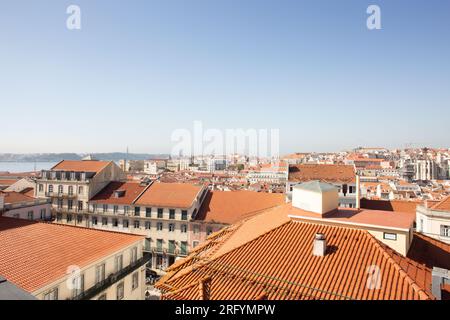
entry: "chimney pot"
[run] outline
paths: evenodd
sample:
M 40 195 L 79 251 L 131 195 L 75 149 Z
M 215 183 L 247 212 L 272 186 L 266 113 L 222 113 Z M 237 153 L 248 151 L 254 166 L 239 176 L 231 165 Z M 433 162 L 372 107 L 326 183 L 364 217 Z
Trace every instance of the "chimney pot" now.
M 326 255 L 327 246 L 326 242 L 326 238 L 325 234 L 321 233 L 316 233 L 314 241 L 313 250 L 313 255 L 316 256 L 322 257 Z

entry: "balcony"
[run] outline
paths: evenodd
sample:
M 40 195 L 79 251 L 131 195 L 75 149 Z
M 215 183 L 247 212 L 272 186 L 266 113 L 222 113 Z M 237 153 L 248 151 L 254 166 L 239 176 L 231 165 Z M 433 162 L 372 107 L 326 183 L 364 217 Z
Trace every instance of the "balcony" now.
M 87 300 L 91 299 L 108 288 L 122 279 L 144 265 L 150 261 L 150 255 L 143 254 L 145 255 L 139 259 L 135 262 L 129 265 L 117 272 L 109 275 L 106 279 L 100 282 L 73 298 L 73 300 Z
M 60 213 L 77 214 L 89 214 L 89 211 L 86 209 L 79 209 L 76 207 L 71 208 L 73 209 L 66 208 L 68 207 L 56 208 L 55 207 L 51 209 L 52 211 L 52 213 Z
M 72 194 L 67 193 L 51 192 L 47 192 L 45 193 L 46 197 L 50 197 L 73 199 L 77 197 L 76 195 L 72 193 Z

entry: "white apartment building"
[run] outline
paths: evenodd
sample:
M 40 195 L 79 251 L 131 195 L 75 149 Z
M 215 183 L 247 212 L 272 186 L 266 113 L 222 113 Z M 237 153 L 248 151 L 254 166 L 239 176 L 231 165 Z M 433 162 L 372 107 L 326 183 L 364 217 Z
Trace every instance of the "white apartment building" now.
M 35 198 L 51 198 L 52 212 L 58 221 L 65 219 L 78 219 L 80 222 L 86 219 L 84 215 L 88 214 L 88 201 L 111 181 L 122 181 L 126 179 L 124 172 L 112 161 L 82 160 L 77 161 L 63 160 L 49 170 L 43 170 L 40 178 L 36 179 Z
M 437 239 L 450 244 L 450 196 L 448 196 L 440 202 L 430 207 L 424 206 L 417 206 L 416 219 L 417 231 L 422 233 L 426 235 Z
M 143 237 L 135 235 L 82 228 L 49 223 L 36 222 L 19 219 L 0 217 L 0 274 L 9 281 L 40 300 L 143 300 L 145 289 L 145 265 L 150 257 L 142 254 Z
M 48 199 L 38 199 L 34 198 L 22 193 L 13 191 L 7 192 L 0 191 L 0 216 L 15 218 L 19 219 L 36 220 L 47 220 L 51 219 L 51 205 Z

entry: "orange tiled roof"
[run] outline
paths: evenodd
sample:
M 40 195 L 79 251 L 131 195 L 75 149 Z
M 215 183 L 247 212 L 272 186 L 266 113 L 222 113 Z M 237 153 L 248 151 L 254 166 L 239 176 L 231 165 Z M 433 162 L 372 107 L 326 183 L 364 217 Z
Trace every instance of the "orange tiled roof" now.
M 34 198 L 29 196 L 18 192 L 10 191 L 6 192 L 2 191 L 0 191 L 0 195 L 4 195 L 4 203 L 9 204 L 19 203 L 24 202 L 34 201 L 36 199 Z
M 396 212 L 405 212 L 416 215 L 416 209 L 417 205 L 421 205 L 424 203 L 420 201 L 414 201 L 392 200 L 371 200 L 363 198 L 361 201 L 361 208 L 373 210 L 393 211 Z
M 202 186 L 186 183 L 167 183 L 155 182 L 137 199 L 135 203 L 141 205 L 164 207 L 185 208 L 191 207 L 195 199 L 203 188 Z
M 318 180 L 324 182 L 355 182 L 356 178 L 354 167 L 350 165 L 312 164 L 303 164 L 301 165 L 291 165 L 289 168 L 289 181 L 303 182 L 313 180 Z
M 84 160 L 63 160 L 54 166 L 51 170 L 71 171 L 78 172 L 93 172 L 97 173 L 104 169 L 111 161 Z
M 448 196 L 441 201 L 433 206 L 432 209 L 447 211 L 450 211 L 450 196 Z
M 330 221 L 331 222 L 346 223 L 363 225 L 380 226 L 391 228 L 408 229 L 413 225 L 415 219 L 415 215 L 404 212 L 398 212 L 394 213 L 391 211 L 375 210 L 344 208 L 339 208 L 330 212 L 325 214 L 321 217 L 316 213 L 307 211 L 294 207 L 290 204 L 286 204 L 283 208 L 285 214 L 294 217 L 304 217 L 308 219 L 318 219 L 324 222 Z
M 241 191 L 213 191 L 209 192 L 205 199 L 199 212 L 196 217 L 196 220 L 201 220 L 211 222 L 230 224 L 234 223 L 247 216 L 250 214 L 285 203 L 285 197 L 283 194 L 269 193 L 264 193 L 240 190 Z
M 16 179 L 0 179 L 0 185 L 7 186 L 9 186 L 17 182 L 18 181 L 20 180 Z
M 143 239 L 143 237 L 135 235 L 48 223 L 33 222 L 26 220 L 0 217 L 0 274 L 10 281 L 29 292 L 33 292 L 65 276 L 69 266 L 74 265 L 83 267 L 129 246 Z
M 383 245 L 365 230 L 295 221 L 286 218 L 283 211 L 277 207 L 222 230 L 207 241 L 200 249 L 194 250 L 189 257 L 177 263 L 155 286 L 163 292 L 162 299 L 204 299 L 199 288 L 201 283 L 208 281 L 210 288 L 210 300 L 225 299 L 249 300 L 264 297 L 268 299 L 393 299 L 430 299 L 429 295 L 403 270 L 401 265 L 392 258 Z M 313 241 L 316 233 L 324 233 L 327 238 L 328 251 L 325 257 L 312 256 Z M 372 266 L 378 266 L 382 275 L 380 289 L 371 289 L 367 285 Z
M 127 204 L 131 205 L 138 196 L 145 190 L 146 186 L 142 186 L 137 182 L 110 182 L 108 185 L 92 198 L 91 201 L 102 204 Z M 114 193 L 117 191 L 124 191 L 125 193 L 123 196 L 116 198 Z

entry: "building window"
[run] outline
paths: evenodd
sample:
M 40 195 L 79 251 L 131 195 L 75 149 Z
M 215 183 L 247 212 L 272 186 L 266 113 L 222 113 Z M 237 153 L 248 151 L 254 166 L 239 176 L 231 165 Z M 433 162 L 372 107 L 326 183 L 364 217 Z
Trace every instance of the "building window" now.
M 157 231 L 162 231 L 163 229 L 163 223 L 162 222 L 158 222 L 157 225 Z
M 175 252 L 175 241 L 173 240 L 169 240 L 169 244 L 168 251 L 170 254 L 174 254 Z
M 113 207 L 113 213 L 116 214 L 118 213 L 118 207 L 119 206 L 115 205 Z
M 108 205 L 107 204 L 103 204 L 103 211 L 105 214 L 108 210 Z
M 144 250 L 149 251 L 151 250 L 151 238 L 147 238 L 145 239 Z
M 103 264 L 96 266 L 96 274 L 95 279 L 96 283 L 99 283 L 105 280 L 105 265 L 103 262 Z
M 34 212 L 33 211 L 29 211 L 27 214 L 28 218 L 28 220 L 34 220 Z
M 83 210 L 83 202 L 82 201 L 78 201 L 78 210 L 81 211 Z
M 83 190 L 84 191 L 82 186 L 81 185 L 78 189 L 78 194 L 81 195 L 83 194 Z
M 114 227 L 118 227 L 118 219 L 114 218 L 112 221 L 113 228 Z
M 129 221 L 127 220 L 123 220 L 122 224 L 123 226 L 123 228 L 128 228 L 129 226 Z
M 129 211 L 129 206 L 124 206 L 124 214 L 126 214 L 127 215 Z
M 97 212 L 97 204 L 94 203 L 92 206 L 92 210 L 94 213 Z
M 69 195 L 73 195 L 73 186 L 69 186 L 68 189 L 68 193 Z
M 146 230 L 150 230 L 151 228 L 151 222 L 147 221 L 146 223 L 145 221 L 145 228 Z
M 42 219 L 42 220 L 46 218 L 46 209 L 41 209 L 40 212 L 40 219 Z
M 72 214 L 67 214 L 67 223 L 71 223 L 73 219 L 72 216 Z
M 441 225 L 440 228 L 440 235 L 444 237 L 450 237 L 450 226 L 448 225 Z
M 63 192 L 63 187 L 64 186 L 60 185 L 58 187 L 58 194 L 62 194 Z
M 43 191 L 43 184 L 39 184 L 38 187 L 38 191 L 41 192 Z
M 175 210 L 174 209 L 170 209 L 169 212 L 169 219 L 175 219 Z
M 92 225 L 97 225 L 98 224 L 98 220 L 97 217 L 92 217 Z
M 157 250 L 158 252 L 162 252 L 163 242 L 163 240 L 161 239 L 157 239 Z
M 68 210 L 72 210 L 73 208 L 73 200 L 68 200 Z
M 212 232 L 212 228 L 208 227 L 206 231 L 207 236 L 211 234 L 212 234 L 213 230 Z
M 163 218 L 163 209 L 162 208 L 158 208 L 157 211 L 157 218 Z
M 121 270 L 122 270 L 123 266 L 123 255 L 119 255 L 115 257 L 115 271 L 118 272 Z
M 61 213 L 57 213 L 56 218 L 57 221 L 61 221 L 62 219 L 62 214 Z
M 134 290 L 138 288 L 139 286 L 139 272 L 135 272 L 132 276 L 132 290 Z
M 183 255 L 187 255 L 187 242 L 183 241 L 180 244 L 180 254 Z
M 146 208 L 146 217 L 149 218 L 151 217 L 151 208 Z
M 54 288 L 44 294 L 44 300 L 58 300 L 58 288 Z
M 183 220 L 187 220 L 188 213 L 187 210 L 182 210 L 182 214 L 181 219 Z
M 75 277 L 72 280 L 72 296 L 75 297 L 76 297 L 81 294 L 84 290 L 84 275 L 79 275 L 81 276 Z
M 174 232 L 175 230 L 175 224 L 171 223 L 169 225 L 169 232 Z
M 140 221 L 138 220 L 134 220 L 134 228 L 140 228 Z
M 383 239 L 388 240 L 392 240 L 396 241 L 397 239 L 397 234 L 393 233 L 388 233 L 384 232 L 383 235 Z
M 131 260 L 130 264 L 131 263 L 135 263 L 137 260 L 137 247 L 133 247 L 130 252 Z
M 83 216 L 81 215 L 77 215 L 77 223 L 82 223 L 83 220 Z
M 182 224 L 181 227 L 181 233 L 187 233 L 187 225 L 186 224 Z
M 102 224 L 103 226 L 107 226 L 108 224 L 108 218 L 102 218 Z
M 135 207 L 134 210 L 135 208 L 134 213 L 135 216 L 140 216 L 140 207 Z
M 51 193 L 53 192 L 53 185 L 49 185 L 48 188 L 48 192 Z
M 193 230 L 194 228 L 194 234 L 198 234 L 200 232 L 200 228 L 199 225 L 194 225 Z
M 63 199 L 58 199 L 57 202 L 58 209 L 62 209 L 63 207 Z
M 124 297 L 124 282 L 122 282 L 117 285 L 117 291 L 116 296 L 117 300 L 122 300 Z
M 199 245 L 199 241 L 193 241 L 192 246 L 194 248 Z

